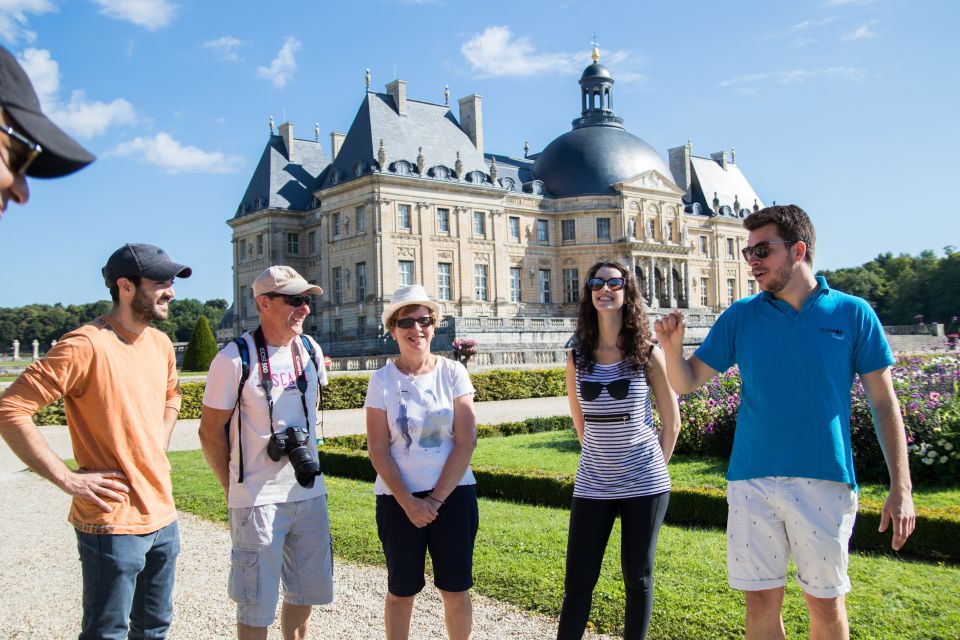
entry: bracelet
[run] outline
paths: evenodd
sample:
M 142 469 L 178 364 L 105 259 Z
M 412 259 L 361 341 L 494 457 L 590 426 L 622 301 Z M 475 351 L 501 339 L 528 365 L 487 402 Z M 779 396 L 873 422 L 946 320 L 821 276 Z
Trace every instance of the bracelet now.
M 445 501 L 438 499 L 431 494 L 429 492 L 425 497 L 435 502 L 439 505 L 444 505 Z

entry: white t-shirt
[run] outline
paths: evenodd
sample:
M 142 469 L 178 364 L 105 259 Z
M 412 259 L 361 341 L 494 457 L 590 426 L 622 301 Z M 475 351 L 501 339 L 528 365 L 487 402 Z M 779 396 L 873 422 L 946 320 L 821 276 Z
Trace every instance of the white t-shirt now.
M 293 467 L 285 454 L 279 461 L 272 461 L 267 454 L 267 446 L 271 435 L 267 398 L 262 388 L 257 354 L 252 335 L 248 332 L 243 334 L 248 346 L 250 372 L 243 389 L 239 410 L 232 415 L 230 433 L 230 485 L 228 495 L 228 507 L 235 508 L 306 500 L 326 493 L 323 476 L 317 476 L 313 488 L 303 488 L 296 480 Z M 312 360 L 298 337 L 292 344 L 293 348 L 299 349 L 308 383 L 306 402 L 309 415 L 305 418 L 290 347 L 267 347 L 273 385 L 273 431 L 282 432 L 289 426 L 307 426 L 309 430 L 308 447 L 316 460 L 316 412 L 318 388 L 318 361 L 320 385 L 328 384 L 321 348 L 310 337 L 317 355 Z M 215 409 L 230 410 L 235 408 L 242 365 L 237 345 L 231 342 L 211 361 L 202 404 Z M 239 441 L 237 435 L 238 413 L 242 419 L 244 481 L 239 484 Z
M 412 492 L 425 491 L 433 488 L 453 447 L 453 402 L 455 398 L 476 392 L 465 368 L 460 362 L 438 356 L 434 371 L 417 376 L 411 376 L 401 373 L 392 362 L 373 373 L 369 383 L 364 407 L 386 410 L 389 430 L 390 451 L 406 486 Z M 375 493 L 390 495 L 391 491 L 378 474 L 374 487 Z M 469 466 L 458 485 L 470 485 L 476 482 Z

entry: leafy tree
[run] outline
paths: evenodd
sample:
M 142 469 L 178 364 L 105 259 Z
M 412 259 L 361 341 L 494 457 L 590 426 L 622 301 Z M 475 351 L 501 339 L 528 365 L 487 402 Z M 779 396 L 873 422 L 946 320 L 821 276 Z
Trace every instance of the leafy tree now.
M 212 360 L 218 351 L 214 335 L 205 316 L 200 315 L 197 319 L 185 353 L 182 368 L 188 371 L 207 371 Z

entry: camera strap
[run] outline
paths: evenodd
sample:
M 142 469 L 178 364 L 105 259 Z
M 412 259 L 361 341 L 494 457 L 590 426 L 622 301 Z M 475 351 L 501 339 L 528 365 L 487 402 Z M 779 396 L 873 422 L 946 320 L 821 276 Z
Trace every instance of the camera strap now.
M 274 435 L 273 421 L 272 374 L 265 338 L 262 330 L 262 326 L 258 326 L 253 335 L 257 355 L 260 377 L 260 386 L 265 393 L 268 405 L 268 412 L 270 423 L 271 436 Z M 303 364 L 303 358 L 299 347 L 294 346 L 295 340 L 290 346 L 294 367 L 294 371 L 297 377 L 297 387 L 301 395 L 301 402 L 307 425 L 309 422 L 309 415 L 306 400 L 306 393 L 308 385 Z

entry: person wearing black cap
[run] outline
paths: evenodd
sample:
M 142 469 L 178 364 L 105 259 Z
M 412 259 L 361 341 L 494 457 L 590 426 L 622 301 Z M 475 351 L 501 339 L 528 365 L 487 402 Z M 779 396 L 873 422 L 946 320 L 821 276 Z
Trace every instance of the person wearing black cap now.
M 37 95 L 28 76 L 12 54 L 6 49 L 0 46 L 0 160 L 0 218 L 5 211 L 9 201 L 23 205 L 30 199 L 26 177 L 51 178 L 68 175 L 92 163 L 95 157 L 50 120 L 42 111 Z
M 166 450 L 181 404 L 174 350 L 168 337 L 149 323 L 167 318 L 175 279 L 190 277 L 192 268 L 173 262 L 161 248 L 145 244 L 126 244 L 111 255 L 102 273 L 114 303 L 110 312 L 66 334 L 43 358 L 31 364 L 0 398 L 0 434 L 18 457 L 34 471 L 74 497 L 68 519 L 76 530 L 83 580 L 83 615 L 79 640 L 129 638 L 166 638 L 172 616 L 172 593 L 179 539 Z M 62 397 L 78 470 L 70 470 L 51 449 L 31 419 L 36 412 Z

